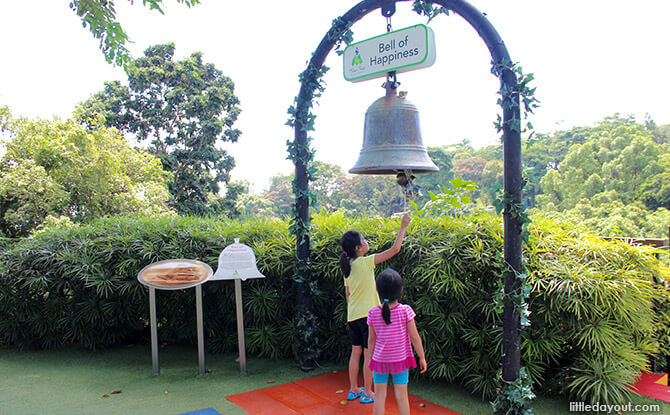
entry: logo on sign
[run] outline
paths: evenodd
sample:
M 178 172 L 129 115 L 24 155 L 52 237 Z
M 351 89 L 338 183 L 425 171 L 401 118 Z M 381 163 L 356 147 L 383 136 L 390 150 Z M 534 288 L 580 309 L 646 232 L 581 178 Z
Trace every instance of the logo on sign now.
M 363 62 L 358 49 L 356 46 L 355 50 L 355 54 L 352 62 L 352 66 L 361 65 Z

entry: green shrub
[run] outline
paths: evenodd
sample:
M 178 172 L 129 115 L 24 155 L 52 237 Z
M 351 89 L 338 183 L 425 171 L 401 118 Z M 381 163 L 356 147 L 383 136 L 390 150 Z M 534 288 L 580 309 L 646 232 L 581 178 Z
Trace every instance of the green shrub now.
M 216 269 L 219 252 L 237 236 L 255 251 L 259 269 L 267 278 L 243 282 L 246 341 L 248 353 L 275 358 L 293 356 L 295 287 L 293 279 L 294 243 L 286 222 L 272 219 L 239 221 L 220 219 L 160 217 L 104 219 L 89 225 L 46 231 L 1 251 L 0 286 L 0 342 L 19 347 L 49 348 L 72 342 L 92 349 L 148 340 L 148 289 L 137 282 L 137 272 L 152 262 L 174 257 L 202 260 Z M 602 240 L 579 230 L 536 216 L 531 229 L 531 244 L 525 253 L 532 292 L 529 300 L 532 325 L 522 333 L 522 363 L 537 386 L 586 401 L 617 402 L 626 399 L 627 387 L 647 365 L 648 357 L 668 349 L 669 331 L 666 311 L 670 308 L 667 293 L 652 282 L 669 273 L 653 256 L 651 250 Z M 426 346 L 430 378 L 462 383 L 487 400 L 494 396 L 501 358 L 502 322 L 494 307 L 502 266 L 502 227 L 499 219 L 488 214 L 476 214 L 468 218 L 419 218 L 412 221 L 401 252 L 382 266 L 397 269 L 405 280 L 404 300 L 416 310 L 418 328 Z M 319 322 L 318 331 L 323 358 L 346 362 L 350 348 L 346 328 L 346 310 L 342 278 L 338 265 L 340 235 L 352 227 L 364 233 L 373 253 L 391 247 L 398 228 L 397 219 L 354 219 L 334 214 L 316 216 L 312 223 L 312 254 L 313 276 L 319 291 L 312 301 Z M 207 347 L 212 351 L 235 351 L 237 346 L 233 282 L 212 281 L 203 286 Z M 196 340 L 194 290 L 157 291 L 160 342 L 194 344 Z

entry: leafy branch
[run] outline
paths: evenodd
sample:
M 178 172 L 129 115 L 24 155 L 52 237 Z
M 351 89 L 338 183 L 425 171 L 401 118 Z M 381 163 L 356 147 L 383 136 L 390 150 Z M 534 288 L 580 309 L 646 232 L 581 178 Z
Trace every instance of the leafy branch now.
M 505 381 L 499 374 L 499 381 L 504 385 L 498 390 L 498 394 L 493 402 L 490 402 L 495 415 L 507 415 L 511 414 L 524 415 L 531 415 L 535 413 L 529 403 L 536 397 L 532 390 L 532 383 L 526 371 L 525 367 L 521 367 L 519 378 L 512 382 Z
M 435 6 L 432 1 L 428 0 L 415 0 L 412 6 L 412 10 L 416 12 L 417 14 L 427 16 L 428 18 L 428 23 L 440 14 L 450 15 L 448 8 Z
M 346 22 L 340 17 L 333 20 L 331 28 L 328 32 L 327 35 L 328 40 L 335 40 L 335 51 L 338 55 L 342 55 L 345 52 L 340 48 L 343 42 L 348 46 L 353 40 L 353 33 L 350 29 L 352 22 Z
M 100 40 L 100 48 L 107 62 L 119 66 L 123 66 L 127 65 L 131 62 L 132 57 L 125 45 L 128 40 L 128 36 L 116 19 L 116 10 L 112 1 L 72 0 L 69 4 L 70 9 L 74 11 L 80 18 L 85 29 L 88 25 L 90 31 L 94 38 Z M 149 6 L 150 10 L 155 10 L 164 15 L 162 7 L 163 0 L 141 0 L 144 6 Z M 178 3 L 182 3 L 189 7 L 199 4 L 201 0 L 177 0 Z M 129 0 L 130 4 L 134 4 L 134 0 Z
M 533 288 L 527 283 L 527 273 L 521 273 L 517 274 L 508 264 L 502 275 L 508 275 L 513 274 L 520 283 L 518 288 L 510 293 L 505 293 L 504 288 L 504 279 L 499 280 L 499 288 L 495 300 L 495 310 L 498 314 L 502 313 L 506 301 L 509 301 L 514 307 L 515 312 L 518 312 L 520 316 L 520 325 L 522 329 L 529 327 L 531 325 L 530 318 L 530 312 L 527 301 Z
M 527 244 L 529 243 L 529 234 L 528 226 L 532 221 L 525 208 L 525 207 L 521 201 L 517 201 L 513 195 L 503 190 L 493 203 L 496 208 L 497 214 L 509 214 L 511 218 L 514 218 L 518 220 L 521 226 L 521 237 L 523 242 Z
M 509 110 L 521 109 L 519 102 L 523 103 L 522 119 L 528 120 L 529 115 L 534 113 L 540 102 L 535 96 L 535 92 L 536 88 L 530 87 L 530 83 L 535 79 L 533 74 L 524 74 L 521 66 L 508 60 L 501 62 L 492 62 L 492 67 L 491 72 L 501 80 L 501 86 L 498 92 L 500 96 L 496 102 L 504 109 Z M 504 122 L 499 113 L 494 124 L 499 133 L 503 131 L 505 123 L 513 132 L 524 133 L 529 132 L 528 140 L 531 140 L 534 134 L 534 128 L 531 122 L 527 121 L 524 128 L 521 127 L 521 119 L 513 118 Z M 510 71 L 515 75 L 516 81 L 515 85 L 511 87 L 502 82 L 504 71 Z
M 418 216 L 439 216 L 446 215 L 458 217 L 463 215 L 471 211 L 472 199 L 467 194 L 478 189 L 475 182 L 458 177 L 450 181 L 453 189 L 449 189 L 447 186 L 443 186 L 441 193 L 437 194 L 429 192 L 430 201 L 428 201 L 422 209 L 419 209 L 417 204 L 413 201 L 408 202 Z

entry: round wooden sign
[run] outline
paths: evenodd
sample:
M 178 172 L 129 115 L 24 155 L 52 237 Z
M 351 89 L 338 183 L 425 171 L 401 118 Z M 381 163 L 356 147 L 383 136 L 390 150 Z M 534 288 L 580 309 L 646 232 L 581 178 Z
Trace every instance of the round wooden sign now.
M 168 290 L 189 288 L 203 283 L 211 277 L 213 272 L 210 266 L 200 261 L 185 259 L 170 259 L 151 264 L 143 268 L 138 274 L 138 281 L 143 284 L 154 288 Z

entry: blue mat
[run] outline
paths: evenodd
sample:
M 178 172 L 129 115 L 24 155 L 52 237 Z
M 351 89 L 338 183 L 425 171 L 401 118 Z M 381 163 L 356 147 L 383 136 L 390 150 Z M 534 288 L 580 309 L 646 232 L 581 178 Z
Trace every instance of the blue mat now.
M 220 413 L 212 408 L 205 408 L 207 409 L 196 410 L 198 411 L 184 413 L 178 415 L 221 415 Z

